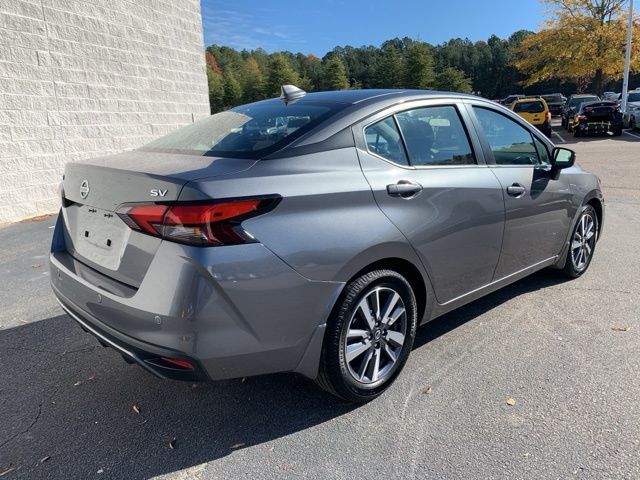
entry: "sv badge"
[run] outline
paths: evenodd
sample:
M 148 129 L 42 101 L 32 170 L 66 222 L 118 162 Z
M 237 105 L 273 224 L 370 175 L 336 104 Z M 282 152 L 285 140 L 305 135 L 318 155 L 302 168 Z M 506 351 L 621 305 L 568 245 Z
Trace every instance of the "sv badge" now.
M 168 191 L 167 189 L 151 189 L 150 192 L 150 196 L 155 197 L 165 197 Z

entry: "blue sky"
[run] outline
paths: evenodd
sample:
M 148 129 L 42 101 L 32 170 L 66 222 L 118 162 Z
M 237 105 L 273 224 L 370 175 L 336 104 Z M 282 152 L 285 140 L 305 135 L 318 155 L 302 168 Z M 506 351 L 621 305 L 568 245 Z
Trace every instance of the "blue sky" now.
M 524 28 L 534 30 L 541 24 L 545 7 L 537 0 L 454 0 L 450 1 L 418 0 L 318 0 L 314 1 L 304 0 L 293 1 L 275 0 L 201 0 L 205 45 L 216 44 L 229 46 L 238 49 L 254 49 L 260 47 L 269 52 L 284 50 L 322 55 L 337 45 L 361 46 L 370 44 L 378 46 L 386 39 L 407 36 L 436 44 L 455 37 L 467 37 L 474 41 L 488 38 L 492 33 L 505 38 L 515 31 Z

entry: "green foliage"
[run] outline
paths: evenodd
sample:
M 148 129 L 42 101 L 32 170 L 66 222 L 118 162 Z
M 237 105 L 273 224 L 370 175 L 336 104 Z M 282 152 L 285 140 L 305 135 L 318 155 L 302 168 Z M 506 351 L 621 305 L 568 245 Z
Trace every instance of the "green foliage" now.
M 434 64 L 433 55 L 430 46 L 425 43 L 416 42 L 408 48 L 406 54 L 406 61 L 404 86 L 408 88 L 421 89 L 430 89 L 434 88 L 435 81 Z
M 223 102 L 226 109 L 231 108 L 238 105 L 242 103 L 243 95 L 242 87 L 240 83 L 233 72 L 227 72 L 224 78 L 223 87 Z
M 301 79 L 298 74 L 293 68 L 288 58 L 282 53 L 277 53 L 272 56 L 270 64 L 266 90 L 266 98 L 279 96 L 281 92 L 281 86 L 287 84 L 297 85 Z
M 221 75 L 215 73 L 209 65 L 207 65 L 206 70 L 208 84 L 210 108 L 212 113 L 218 112 L 224 110 L 224 104 L 223 100 L 224 94 L 224 89 Z
M 404 88 L 404 63 L 403 58 L 397 45 L 387 42 L 383 46 L 381 56 L 375 74 L 375 85 L 380 88 Z
M 472 93 L 472 84 L 471 79 L 466 76 L 464 72 L 454 67 L 447 67 L 436 75 L 435 81 L 436 89 L 440 90 L 465 93 Z
M 346 72 L 345 66 L 342 60 L 337 56 L 329 56 L 325 61 L 323 66 L 322 87 L 325 90 L 339 90 L 348 89 L 350 85 Z

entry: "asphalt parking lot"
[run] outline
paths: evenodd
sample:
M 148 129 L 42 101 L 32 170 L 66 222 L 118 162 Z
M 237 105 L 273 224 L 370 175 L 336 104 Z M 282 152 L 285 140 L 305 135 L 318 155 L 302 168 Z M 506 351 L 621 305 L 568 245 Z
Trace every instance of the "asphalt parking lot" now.
M 392 388 L 379 399 L 363 406 L 348 405 L 324 393 L 302 377 L 284 374 L 198 385 L 158 380 L 137 367 L 125 364 L 115 351 L 103 348 L 59 310 L 49 289 L 46 256 L 54 218 L 0 227 L 0 478 L 199 478 L 319 478 L 640 479 L 640 184 L 640 131 L 617 138 L 575 138 L 558 131 L 553 140 L 576 150 L 579 164 L 601 176 L 607 205 L 605 231 L 588 274 L 571 282 L 552 271 L 541 272 L 454 312 L 420 329 L 416 345 L 403 374 Z

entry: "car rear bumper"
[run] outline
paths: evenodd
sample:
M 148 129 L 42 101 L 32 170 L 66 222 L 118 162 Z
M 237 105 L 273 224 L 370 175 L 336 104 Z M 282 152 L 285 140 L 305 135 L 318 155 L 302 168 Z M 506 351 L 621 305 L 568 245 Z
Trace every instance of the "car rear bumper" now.
M 573 128 L 580 131 L 580 133 L 589 134 L 602 134 L 610 132 L 616 129 L 622 128 L 622 123 L 608 122 L 594 122 L 590 123 L 580 123 Z
M 61 241 L 58 221 L 50 257 L 51 282 L 54 293 L 67 313 L 85 329 L 132 361 L 157 375 L 188 380 L 213 380 L 287 371 L 297 371 L 311 377 L 315 376 L 321 343 L 316 338 L 344 284 L 339 282 L 311 281 L 296 272 L 264 246 L 258 243 L 229 247 L 199 248 L 165 242 L 159 248 L 140 286 L 136 289 L 110 282 L 99 273 L 71 258 Z M 173 371 L 165 363 L 157 360 L 162 357 L 188 361 L 194 366 L 191 372 Z

